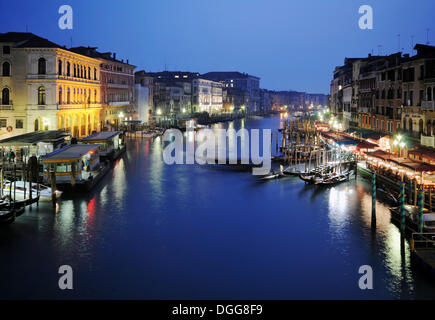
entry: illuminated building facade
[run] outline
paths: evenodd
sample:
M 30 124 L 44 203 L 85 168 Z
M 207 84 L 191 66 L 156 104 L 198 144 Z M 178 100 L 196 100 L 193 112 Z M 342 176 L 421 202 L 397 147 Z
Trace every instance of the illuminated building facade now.
M 1 95 L 0 115 L 1 137 L 3 138 L 33 131 L 61 129 L 67 130 L 75 137 L 82 137 L 100 129 L 100 112 L 102 108 L 100 98 L 100 61 L 89 57 L 78 54 L 45 39 L 30 33 L 22 33 L 11 32 L 0 35 L 0 62 L 2 66 L 2 76 L 0 80 Z
M 134 72 L 135 66 L 129 64 L 128 59 L 125 63 L 124 60 L 118 60 L 115 53 L 108 52 L 102 53 L 98 52 L 96 47 L 75 47 L 70 49 L 71 51 L 99 60 L 100 64 L 101 95 L 102 111 L 100 116 L 103 121 L 103 126 L 108 127 L 116 127 L 125 120 L 137 120 L 140 116 L 136 111 L 134 103 Z

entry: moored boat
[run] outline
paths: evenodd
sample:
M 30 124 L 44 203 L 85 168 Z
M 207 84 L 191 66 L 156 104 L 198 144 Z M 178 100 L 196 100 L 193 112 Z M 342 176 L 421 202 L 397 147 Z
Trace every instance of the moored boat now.
M 12 182 L 12 191 L 11 188 L 11 182 L 5 179 L 3 189 L 3 194 L 8 196 L 9 195 L 14 199 L 25 200 L 27 201 L 26 205 L 28 205 L 37 202 L 38 200 L 47 201 L 52 201 L 52 190 L 50 187 L 40 184 L 32 183 L 32 198 L 30 198 L 29 186 L 30 184 L 29 182 L 19 181 Z M 56 190 L 56 198 L 60 198 L 62 194 L 62 191 Z
M 414 231 L 418 231 L 419 222 L 418 211 L 418 206 L 410 205 L 404 205 L 405 213 L 405 222 L 406 226 L 410 228 Z M 431 233 L 435 232 L 435 214 L 430 212 L 425 208 L 422 215 L 423 223 L 423 232 L 427 232 Z M 391 219 L 397 223 L 401 223 L 400 205 L 396 207 L 389 208 L 391 213 Z

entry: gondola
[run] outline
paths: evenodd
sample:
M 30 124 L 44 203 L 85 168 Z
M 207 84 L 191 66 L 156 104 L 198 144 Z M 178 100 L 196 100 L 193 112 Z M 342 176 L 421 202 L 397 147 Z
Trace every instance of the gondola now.
M 16 215 L 16 211 L 13 209 L 9 209 L 5 207 L 6 208 L 0 209 L 0 223 L 12 223 L 15 219 Z
M 267 174 L 265 175 L 260 177 L 259 180 L 265 181 L 270 180 L 277 179 L 283 177 L 283 175 L 279 172 L 277 172 L 273 170 L 272 170 Z
M 349 172 L 345 172 L 345 173 L 336 174 L 332 174 L 331 176 L 323 178 L 324 179 L 316 179 L 314 183 L 318 185 L 328 186 L 333 185 L 349 180 L 350 173 Z
M 405 213 L 405 224 L 414 231 L 418 231 L 419 222 L 418 213 L 418 206 L 410 205 L 404 205 Z M 422 219 L 423 217 L 423 231 L 426 232 L 431 233 L 435 232 L 435 213 L 430 213 L 428 209 L 424 209 Z M 400 206 L 395 207 L 390 207 L 391 216 L 392 220 L 398 224 L 402 223 L 401 222 Z

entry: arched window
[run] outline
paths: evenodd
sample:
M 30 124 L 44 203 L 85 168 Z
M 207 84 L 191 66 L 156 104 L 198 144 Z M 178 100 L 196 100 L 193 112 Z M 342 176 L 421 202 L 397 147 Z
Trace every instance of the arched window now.
M 423 133 L 423 121 L 421 118 L 419 121 L 419 133 Z
M 94 80 L 97 80 L 97 71 L 95 67 L 94 70 Z
M 74 73 L 74 77 L 78 77 L 77 76 L 76 64 L 73 65 Z
M 34 122 L 34 131 L 39 131 L 39 121 L 37 118 Z
M 58 60 L 58 75 L 62 75 L 62 61 L 60 60 Z
M 70 76 L 70 62 L 67 62 L 67 76 Z
M 44 58 L 40 58 L 38 61 L 38 74 L 46 74 L 46 60 Z
M 67 104 L 70 104 L 71 103 L 70 88 L 67 88 Z
M 427 89 L 427 101 L 431 101 L 432 99 L 432 90 L 429 86 Z
M 426 129 L 426 134 L 427 136 L 431 136 L 432 134 L 432 129 L 431 120 L 427 120 Z
M 409 125 L 408 129 L 411 133 L 413 130 L 413 123 L 411 117 L 409 120 Z
M 42 86 L 38 88 L 38 105 L 45 105 L 46 103 L 46 91 L 44 87 Z
M 92 68 L 88 67 L 88 75 L 87 73 L 88 76 L 89 81 L 91 78 L 91 69 Z
M 9 77 L 10 75 L 10 63 L 8 62 L 4 62 L 2 68 L 2 75 L 5 77 Z
M 8 88 L 4 88 L 2 91 L 2 105 L 10 105 L 10 92 Z
M 62 104 L 62 87 L 59 87 L 58 98 L 59 105 L 60 104 Z

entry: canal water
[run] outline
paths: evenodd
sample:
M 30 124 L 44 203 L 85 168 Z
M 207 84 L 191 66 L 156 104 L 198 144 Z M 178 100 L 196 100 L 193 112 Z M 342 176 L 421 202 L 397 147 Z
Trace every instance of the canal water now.
M 198 165 L 165 165 L 162 160 L 162 142 L 160 137 L 153 140 L 132 139 L 128 141 L 128 150 L 96 188 L 88 194 L 77 194 L 65 197 L 54 210 L 47 202 L 27 211 L 12 224 L 0 227 L 0 298 L 26 298 L 87 299 L 91 298 L 168 299 L 389 299 L 435 298 L 435 283 L 411 263 L 408 241 L 401 247 L 399 230 L 391 221 L 387 204 L 377 202 L 377 228 L 371 227 L 371 205 L 370 186 L 360 178 L 329 188 L 306 185 L 296 177 L 260 183 L 251 173 Z M 279 117 L 247 119 L 220 125 L 236 128 L 279 128 Z M 58 267 L 69 264 L 73 269 L 74 290 L 58 289 Z M 359 269 L 363 264 L 373 267 L 373 290 L 361 290 L 358 285 Z

